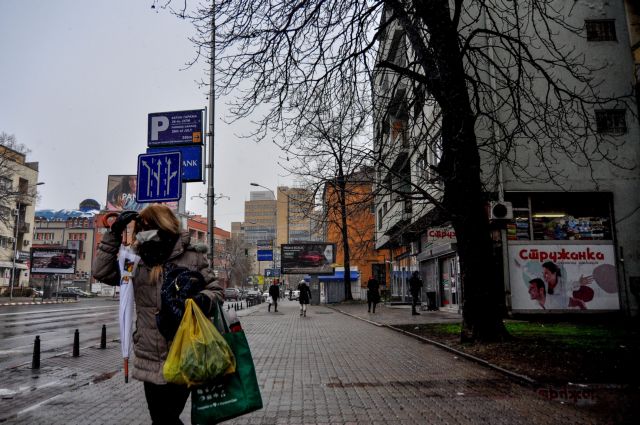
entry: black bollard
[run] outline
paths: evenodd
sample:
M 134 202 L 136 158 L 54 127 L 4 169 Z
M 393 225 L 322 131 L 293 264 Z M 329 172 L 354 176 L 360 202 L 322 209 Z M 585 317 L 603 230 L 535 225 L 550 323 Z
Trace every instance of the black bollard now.
M 79 331 L 80 330 L 76 329 L 74 334 L 73 351 L 73 357 L 79 357 Z
M 40 367 L 40 340 L 39 336 L 36 336 L 35 338 L 33 351 L 32 364 L 32 369 L 39 369 Z
M 100 347 L 102 349 L 106 349 L 106 325 L 103 324 L 102 329 Z

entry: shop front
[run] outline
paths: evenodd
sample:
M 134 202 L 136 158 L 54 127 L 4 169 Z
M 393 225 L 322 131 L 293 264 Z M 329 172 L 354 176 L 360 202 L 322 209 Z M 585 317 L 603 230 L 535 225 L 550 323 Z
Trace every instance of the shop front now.
M 422 300 L 428 304 L 428 309 L 433 310 L 444 308 L 459 311 L 461 303 L 460 269 L 456 243 L 455 233 L 451 227 L 440 227 L 436 228 L 429 228 L 421 238 L 422 251 L 417 257 L 420 267 L 420 271 L 424 284 L 423 289 Z
M 506 227 L 508 274 L 511 297 L 511 309 L 516 312 L 616 311 L 620 309 L 620 299 L 616 253 L 613 230 L 612 197 L 609 193 L 519 193 L 505 193 L 505 199 L 513 204 L 513 217 Z

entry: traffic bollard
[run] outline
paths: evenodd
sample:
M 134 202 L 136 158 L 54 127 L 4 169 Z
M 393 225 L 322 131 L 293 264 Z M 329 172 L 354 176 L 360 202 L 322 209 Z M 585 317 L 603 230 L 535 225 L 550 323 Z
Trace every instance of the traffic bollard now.
M 39 336 L 36 336 L 35 338 L 33 351 L 32 364 L 32 369 L 39 369 L 40 367 L 40 340 Z
M 102 327 L 101 339 L 100 346 L 101 349 L 106 349 L 106 325 L 103 324 Z
M 73 351 L 73 357 L 79 357 L 79 331 L 80 330 L 76 329 L 74 334 Z

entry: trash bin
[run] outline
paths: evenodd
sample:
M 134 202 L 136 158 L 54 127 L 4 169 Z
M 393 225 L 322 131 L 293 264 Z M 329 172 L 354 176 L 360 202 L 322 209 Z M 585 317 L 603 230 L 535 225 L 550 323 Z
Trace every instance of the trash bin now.
M 431 311 L 437 311 L 438 307 L 436 299 L 436 292 L 427 292 L 428 310 Z

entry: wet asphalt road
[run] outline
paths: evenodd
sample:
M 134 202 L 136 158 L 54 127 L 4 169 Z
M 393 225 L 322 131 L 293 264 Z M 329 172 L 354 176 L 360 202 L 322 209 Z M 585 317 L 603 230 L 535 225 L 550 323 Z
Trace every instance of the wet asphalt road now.
M 3 306 L 0 310 L 0 369 L 5 369 L 31 362 L 35 337 L 39 335 L 41 343 L 41 358 L 44 359 L 60 353 L 72 351 L 75 330 L 78 328 L 80 347 L 99 344 L 103 325 L 106 327 L 108 341 L 119 338 L 118 317 L 118 301 L 111 298 L 100 297 L 91 299 L 80 299 L 76 302 L 60 304 L 9 306 Z

